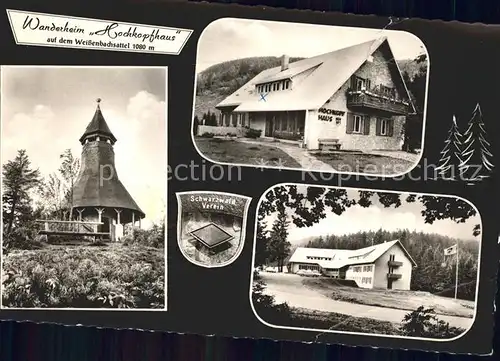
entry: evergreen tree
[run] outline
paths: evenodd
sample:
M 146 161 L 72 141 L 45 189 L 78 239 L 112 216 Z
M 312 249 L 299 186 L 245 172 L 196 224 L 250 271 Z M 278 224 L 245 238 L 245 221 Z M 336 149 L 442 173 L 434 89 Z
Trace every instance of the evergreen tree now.
M 13 228 L 20 225 L 25 218 L 29 216 L 32 211 L 30 191 L 40 183 L 40 174 L 38 169 L 31 169 L 31 163 L 25 150 L 21 149 L 18 153 L 14 160 L 9 161 L 3 165 L 3 177 L 2 208 L 5 234 L 10 234 Z
M 277 217 L 273 225 L 270 233 L 269 246 L 269 253 L 271 262 L 277 262 L 278 270 L 280 272 L 284 271 L 283 270 L 284 261 L 289 254 L 291 245 L 287 240 L 288 236 L 288 227 L 290 223 L 287 218 L 286 210 L 282 208 L 277 212 Z
M 215 113 L 212 113 L 211 116 L 210 121 L 210 125 L 215 126 L 217 126 L 217 117 Z
M 481 109 L 478 102 L 473 112 L 472 117 L 468 123 L 468 127 L 464 134 L 463 149 L 461 157 L 462 161 L 460 164 L 460 174 L 463 179 L 473 182 L 488 177 L 494 166 L 492 162 L 492 158 L 493 156 L 489 149 L 491 145 L 486 138 L 486 131 L 484 125 Z
M 441 157 L 435 170 L 438 177 L 451 180 L 457 176 L 459 167 L 462 162 L 462 136 L 459 131 L 455 116 L 453 116 L 451 128 L 448 133 L 448 137 L 445 141 L 445 145 L 441 153 Z
M 254 265 L 258 267 L 261 266 L 266 265 L 269 259 L 269 238 L 267 228 L 266 230 L 267 225 L 262 216 L 258 218 L 257 224 L 256 239 L 256 243 L 255 260 Z
M 200 122 L 198 118 L 199 117 L 195 115 L 194 120 L 193 128 L 193 132 L 194 136 L 197 136 L 198 135 L 198 131 Z

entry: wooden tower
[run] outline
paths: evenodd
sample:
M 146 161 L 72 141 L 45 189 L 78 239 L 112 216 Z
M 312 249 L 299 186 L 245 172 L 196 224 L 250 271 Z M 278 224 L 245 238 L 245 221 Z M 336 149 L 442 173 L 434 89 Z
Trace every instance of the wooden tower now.
M 73 217 L 78 220 L 103 222 L 98 231 L 111 233 L 111 241 L 118 240 L 123 236 L 125 224 L 130 224 L 135 227 L 146 216 L 126 189 L 119 179 L 115 165 L 115 156 L 113 147 L 117 140 L 108 126 L 103 116 L 100 106 L 101 99 L 97 99 L 97 108 L 91 121 L 88 125 L 84 133 L 79 140 L 82 145 L 81 168 L 73 189 Z

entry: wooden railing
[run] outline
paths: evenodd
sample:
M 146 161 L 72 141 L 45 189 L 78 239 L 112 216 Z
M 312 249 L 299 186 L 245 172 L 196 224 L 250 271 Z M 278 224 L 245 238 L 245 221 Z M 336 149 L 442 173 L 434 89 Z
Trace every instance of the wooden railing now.
M 44 231 L 49 232 L 72 232 L 76 233 L 85 232 L 98 232 L 98 226 L 105 224 L 102 222 L 76 221 L 71 221 L 49 220 L 36 220 L 36 222 L 44 224 Z
M 410 108 L 409 104 L 401 100 L 384 96 L 369 92 L 361 91 L 347 92 L 347 107 L 365 107 L 374 109 L 381 110 L 391 113 L 402 115 L 406 115 L 410 112 Z

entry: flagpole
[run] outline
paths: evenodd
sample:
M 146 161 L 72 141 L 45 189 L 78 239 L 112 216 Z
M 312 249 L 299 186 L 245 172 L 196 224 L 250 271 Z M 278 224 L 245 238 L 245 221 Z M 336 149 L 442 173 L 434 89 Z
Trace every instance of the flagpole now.
M 456 277 L 455 294 L 455 299 L 457 299 L 458 283 L 458 273 L 459 261 L 459 257 L 458 252 L 459 252 L 458 248 L 458 244 L 457 242 L 456 249 Z

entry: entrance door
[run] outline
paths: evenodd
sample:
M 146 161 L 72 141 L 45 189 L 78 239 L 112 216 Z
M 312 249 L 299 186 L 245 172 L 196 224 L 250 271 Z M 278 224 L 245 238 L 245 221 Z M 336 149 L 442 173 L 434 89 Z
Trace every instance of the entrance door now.
M 274 124 L 274 120 L 272 114 L 273 113 L 267 113 L 266 115 L 266 119 L 265 136 L 267 137 L 271 137 L 273 136 Z
M 110 218 L 106 217 L 102 217 L 101 221 L 103 224 L 98 227 L 100 228 L 99 232 L 108 233 L 110 230 Z

